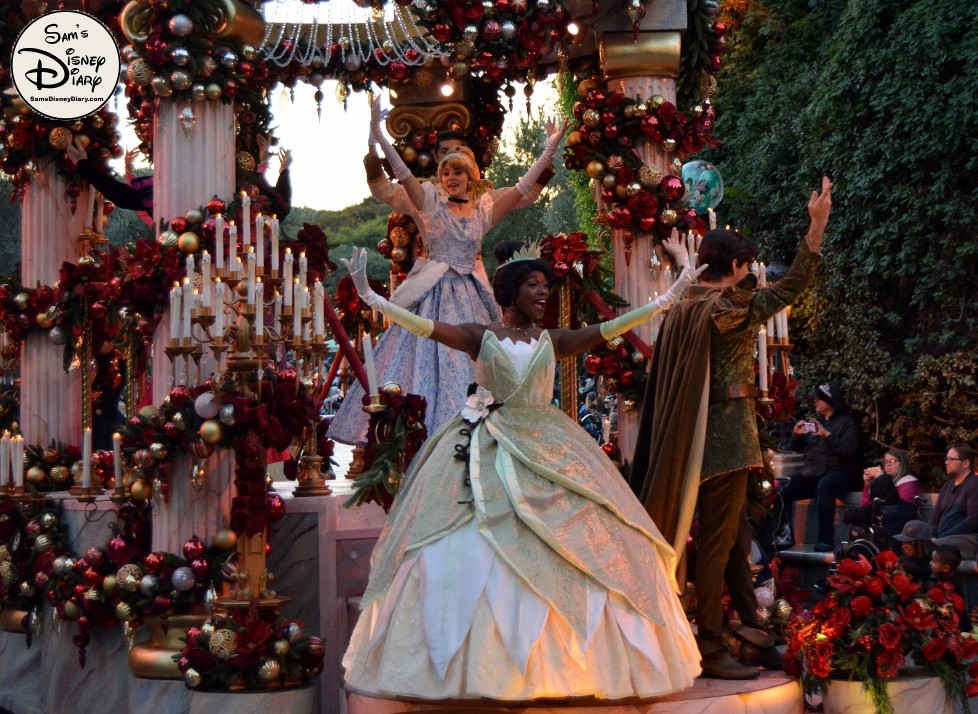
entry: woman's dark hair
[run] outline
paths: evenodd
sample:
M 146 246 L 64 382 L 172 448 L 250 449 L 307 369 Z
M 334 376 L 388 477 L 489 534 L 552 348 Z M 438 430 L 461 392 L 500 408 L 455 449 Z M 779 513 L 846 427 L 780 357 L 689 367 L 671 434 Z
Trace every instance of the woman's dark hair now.
M 895 483 L 910 473 L 910 466 L 908 453 L 902 450 L 893 448 L 886 451 L 884 455 L 892 456 L 894 458 L 899 462 L 899 468 L 897 473 L 891 478 Z
M 554 276 L 551 266 L 543 259 L 523 260 L 510 264 L 506 264 L 516 251 L 525 247 L 525 243 L 517 241 L 503 241 L 495 246 L 494 253 L 498 266 L 493 277 L 492 285 L 494 296 L 498 304 L 504 308 L 511 307 L 520 288 L 532 272 L 537 271 L 544 274 L 548 282 L 553 282 Z
M 736 231 L 725 229 L 713 229 L 704 236 L 696 259 L 699 264 L 708 264 L 708 268 L 701 275 L 701 279 L 710 282 L 715 282 L 732 273 L 734 268 L 733 264 L 735 260 L 745 264 L 757 257 L 757 247 L 753 240 Z

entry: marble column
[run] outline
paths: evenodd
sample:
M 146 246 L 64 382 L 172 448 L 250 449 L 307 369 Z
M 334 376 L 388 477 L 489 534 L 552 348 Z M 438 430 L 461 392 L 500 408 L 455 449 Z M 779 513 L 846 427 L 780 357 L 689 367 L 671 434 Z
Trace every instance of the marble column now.
M 649 6 L 637 37 L 633 34 L 631 24 L 624 11 L 606 16 L 599 45 L 602 69 L 606 77 L 609 91 L 617 91 L 644 101 L 657 94 L 672 102 L 676 101 L 676 85 L 680 64 L 682 35 L 686 28 L 686 4 L 680 0 L 658 0 Z M 661 294 L 667 287 L 660 274 L 655 278 L 650 270 L 653 245 L 652 235 L 635 229 L 627 258 L 621 230 L 614 230 L 615 292 L 621 296 L 634 308 L 644 304 L 656 293 Z M 619 403 L 618 422 L 618 436 L 621 459 L 632 461 L 638 429 L 639 410 L 625 412 Z M 666 175 L 672 157 L 658 145 L 652 145 L 644 137 L 635 141 L 635 148 L 645 164 L 657 167 Z M 651 343 L 653 336 L 652 322 L 648 321 L 634 331 L 645 343 Z M 595 193 L 601 210 L 600 188 L 596 186 Z
M 21 427 L 27 443 L 47 445 L 51 440 L 81 446 L 81 376 L 78 368 L 66 373 L 63 362 L 63 346 L 53 344 L 46 333 L 30 335 L 24 342 L 21 358 Z M 59 269 L 64 261 L 77 262 L 79 258 L 78 236 L 84 227 L 84 197 L 87 193 L 87 186 L 83 186 L 75 213 L 71 212 L 69 200 L 65 192 L 67 185 L 65 178 L 57 173 L 52 162 L 44 162 L 27 190 L 22 207 L 22 281 L 24 286 L 33 288 L 39 284 L 53 286 L 59 277 Z

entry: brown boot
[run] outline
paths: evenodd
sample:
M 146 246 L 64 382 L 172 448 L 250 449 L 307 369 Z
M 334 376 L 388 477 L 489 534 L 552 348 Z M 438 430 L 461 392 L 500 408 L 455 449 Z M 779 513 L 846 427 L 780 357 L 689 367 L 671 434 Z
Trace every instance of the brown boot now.
M 743 642 L 740 647 L 739 660 L 742 664 L 750 666 L 759 666 L 771 670 L 783 670 L 784 666 L 784 655 L 774 646 L 761 647 L 749 642 Z
M 702 658 L 701 663 L 702 670 L 701 677 L 734 680 L 752 679 L 759 676 L 760 672 L 758 668 L 744 665 L 736 661 L 726 649 L 720 649 Z

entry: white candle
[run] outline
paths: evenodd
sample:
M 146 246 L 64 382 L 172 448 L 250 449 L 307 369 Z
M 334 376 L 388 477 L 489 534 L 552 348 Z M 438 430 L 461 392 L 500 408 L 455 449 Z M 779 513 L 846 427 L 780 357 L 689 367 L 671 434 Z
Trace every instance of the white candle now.
M 675 279 L 671 268 L 667 267 L 662 272 L 664 282 L 667 288 L 672 285 Z
M 299 282 L 304 290 L 307 286 L 307 266 L 308 262 L 304 251 L 299 256 Z
M 224 302 L 224 285 L 218 277 L 215 282 L 216 303 L 214 312 L 215 318 L 213 340 L 218 344 L 223 344 L 223 338 Z
M 264 286 L 259 277 L 255 290 L 256 298 L 256 309 L 255 332 L 256 336 L 263 336 L 264 332 Z
M 265 244 L 264 237 L 264 224 L 265 218 L 259 213 L 256 218 L 255 227 L 255 242 L 257 257 L 257 267 L 263 269 L 264 267 L 264 248 Z
M 756 261 L 752 261 L 750 265 L 749 269 L 751 273 L 755 275 L 759 275 L 759 263 Z
M 204 251 L 201 258 L 201 263 L 203 306 L 209 309 L 212 305 L 212 289 L 211 266 L 211 259 L 208 253 Z
M 251 218 L 250 211 L 251 200 L 243 190 L 241 194 L 242 220 L 242 248 L 246 248 L 250 243 Z
M 186 276 L 192 286 L 195 284 L 195 264 L 193 255 L 188 255 L 186 259 Z
M 92 456 L 92 435 L 91 428 L 86 427 L 83 431 L 83 452 L 82 457 L 83 463 L 82 488 L 91 488 L 92 484 L 91 464 Z
M 193 292 L 193 285 L 185 278 L 182 297 L 183 301 L 182 308 L 183 317 L 182 332 L 182 337 L 188 339 L 191 337 L 192 318 Z
M 102 233 L 103 229 L 104 197 L 99 194 L 96 200 L 94 231 Z
M 371 334 L 368 332 L 363 334 L 362 338 L 362 342 L 364 357 L 364 364 L 367 375 L 369 393 L 372 395 L 379 393 L 377 386 L 377 377 L 375 368 Z
M 709 229 L 712 230 L 716 229 L 717 223 L 716 214 L 712 207 L 708 209 L 708 221 Z
M 240 257 L 235 257 L 233 264 L 233 268 L 232 272 L 239 280 L 242 276 L 243 270 L 243 266 L 242 261 Z M 232 299 L 235 300 L 235 298 Z
M 610 431 L 611 423 L 609 417 L 603 417 L 602 422 L 602 443 L 608 443 L 610 440 Z
M 23 437 L 17 434 L 11 441 L 10 449 L 12 464 L 14 483 L 15 487 L 20 488 L 24 487 Z
M 279 264 L 279 222 L 276 216 L 274 214 L 271 221 L 271 267 L 272 271 L 279 271 Z
M 177 339 L 181 336 L 180 331 L 180 306 L 179 302 L 181 293 L 179 287 L 176 286 L 171 289 L 170 296 L 170 339 Z
M 112 438 L 113 442 L 114 472 L 115 481 L 117 488 L 122 482 L 122 461 L 121 456 L 122 436 L 118 433 L 114 433 Z
M 290 288 L 293 282 L 293 267 L 294 259 L 290 248 L 286 248 L 285 251 L 283 272 L 284 298 L 284 306 L 289 308 L 292 304 L 292 291 Z
M 277 329 L 280 324 L 280 320 L 282 307 L 282 295 L 276 292 L 274 297 L 273 312 L 273 326 Z
M 314 301 L 313 305 L 314 319 L 314 337 L 322 338 L 324 334 L 324 288 L 321 282 L 317 281 L 314 287 Z
M 781 322 L 781 326 L 779 330 L 779 337 L 782 343 L 789 344 L 788 318 L 787 309 L 783 309 L 779 314 Z
M 765 265 L 760 262 L 758 275 L 759 279 L 759 287 L 763 288 L 767 287 L 767 274 Z
M 0 486 L 7 487 L 10 480 L 10 437 L 8 431 L 4 431 L 2 437 L 0 437 Z
M 246 275 L 247 295 L 247 301 L 248 305 L 255 305 L 256 267 L 256 257 L 254 253 L 247 253 L 247 271 Z
M 301 339 L 301 308 L 302 302 L 301 287 L 296 279 L 293 285 L 293 300 L 294 304 L 293 315 L 293 337 L 295 341 Z
M 759 384 L 760 390 L 765 393 L 768 389 L 768 370 L 767 347 L 767 331 L 765 326 L 761 324 L 758 334 L 758 354 Z
M 224 267 L 224 228 L 225 222 L 222 215 L 218 215 L 215 219 L 215 266 L 218 272 L 223 271 Z
M 92 226 L 93 218 L 93 214 L 95 202 L 96 190 L 94 186 L 90 185 L 86 203 L 85 224 L 85 228 L 88 228 Z
M 237 258 L 237 227 L 232 221 L 228 228 L 229 241 L 228 252 L 228 267 L 233 272 Z

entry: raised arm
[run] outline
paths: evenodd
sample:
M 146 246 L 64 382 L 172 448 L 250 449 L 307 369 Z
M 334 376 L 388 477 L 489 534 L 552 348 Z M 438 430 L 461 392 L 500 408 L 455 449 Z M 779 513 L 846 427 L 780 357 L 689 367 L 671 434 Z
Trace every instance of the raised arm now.
M 378 310 L 394 322 L 421 338 L 429 338 L 457 350 L 465 352 L 475 360 L 480 348 L 485 326 L 472 324 L 454 325 L 423 318 L 386 300 L 370 288 L 366 273 L 367 258 L 365 249 L 354 247 L 351 259 L 341 259 L 342 263 L 347 267 L 359 295 L 371 308 Z
M 568 127 L 568 120 L 566 119 L 559 123 L 549 120 L 547 124 L 548 135 L 544 151 L 534 164 L 527 171 L 514 187 L 507 189 L 503 189 L 493 204 L 492 224 L 495 225 L 521 202 L 523 198 L 531 193 L 535 184 L 550 166 L 558 146 Z
M 424 206 L 424 192 L 421 184 L 406 165 L 400 155 L 383 134 L 380 127 L 381 119 L 380 96 L 376 95 L 370 103 L 371 115 L 371 141 L 379 145 L 392 169 L 395 177 L 404 188 L 408 196 L 418 211 L 422 210 Z
M 616 318 L 577 330 L 554 330 L 550 333 L 558 359 L 579 354 L 588 349 L 636 327 L 679 300 L 694 278 L 709 266 L 704 264 L 691 273 L 685 247 L 675 233 L 663 242 L 666 249 L 683 269 L 678 279 L 663 295 L 651 300 L 646 304 L 630 311 Z

